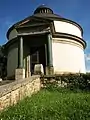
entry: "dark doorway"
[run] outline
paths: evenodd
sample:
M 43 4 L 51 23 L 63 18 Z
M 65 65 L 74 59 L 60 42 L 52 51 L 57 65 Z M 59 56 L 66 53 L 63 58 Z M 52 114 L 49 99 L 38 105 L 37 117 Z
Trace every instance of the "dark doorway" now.
M 34 65 L 37 64 L 42 64 L 43 66 L 44 72 L 45 74 L 46 61 L 45 50 L 45 46 L 43 45 L 41 46 L 35 46 L 30 48 L 31 58 L 30 63 L 31 61 L 31 74 L 35 73 L 34 72 Z

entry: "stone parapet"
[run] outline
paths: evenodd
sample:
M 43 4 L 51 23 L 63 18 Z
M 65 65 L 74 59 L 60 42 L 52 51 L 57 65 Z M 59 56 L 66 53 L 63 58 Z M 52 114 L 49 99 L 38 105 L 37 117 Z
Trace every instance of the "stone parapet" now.
M 15 104 L 20 100 L 21 100 L 27 96 L 30 96 L 35 93 L 39 91 L 41 87 L 40 76 L 38 75 L 36 75 L 29 78 L 21 79 L 17 81 L 17 80 L 11 83 L 4 85 L 0 86 L 0 111 L 7 107 Z

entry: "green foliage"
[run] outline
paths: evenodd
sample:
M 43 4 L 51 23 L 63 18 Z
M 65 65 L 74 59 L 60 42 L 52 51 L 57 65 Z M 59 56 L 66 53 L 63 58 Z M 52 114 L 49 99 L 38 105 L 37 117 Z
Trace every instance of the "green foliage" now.
M 89 80 L 90 80 L 89 78 L 88 80 L 89 77 L 90 78 L 89 75 L 90 77 L 90 74 L 68 74 L 70 75 L 65 75 L 61 76 L 61 81 L 63 81 L 67 83 L 67 87 L 71 89 L 72 90 L 76 90 L 74 89 L 79 90 L 77 89 L 84 90 L 89 90 L 90 88 Z
M 77 90 L 75 91 L 82 90 L 90 90 L 90 73 L 86 73 L 88 74 L 70 74 L 56 75 L 49 77 L 47 77 L 47 81 L 46 84 L 47 88 L 51 89 L 57 86 L 59 81 L 60 81 L 61 86 L 59 87 L 63 86 L 61 85 L 66 83 L 67 85 L 64 86 L 68 88 L 71 90 Z M 49 79 L 54 79 L 55 81 L 51 83 L 50 81 L 52 81 Z M 43 79 L 44 81 L 44 76 Z
M 49 91 L 45 89 L 41 90 L 38 94 L 34 95 L 30 98 L 28 97 L 20 102 L 16 105 L 12 107 L 11 107 L 6 110 L 2 112 L 1 112 L 0 116 L 0 120 L 90 120 L 90 93 L 88 92 L 83 92 L 75 93 L 66 89 L 62 89 L 56 88 L 57 89 L 53 88 L 55 89 L 51 91 Z
M 7 74 L 7 69 L 6 71 L 7 63 L 7 59 L 6 55 L 5 46 L 0 46 L 0 76 L 1 78 L 5 78 Z

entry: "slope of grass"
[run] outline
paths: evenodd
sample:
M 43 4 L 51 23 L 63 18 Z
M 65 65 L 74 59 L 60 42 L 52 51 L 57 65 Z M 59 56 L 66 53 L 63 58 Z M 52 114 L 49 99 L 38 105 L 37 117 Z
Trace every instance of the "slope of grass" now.
M 0 120 L 90 120 L 90 94 L 88 91 L 87 93 L 83 92 L 79 92 L 77 93 L 66 90 L 58 90 L 60 91 L 54 90 L 50 91 L 45 89 L 43 90 L 42 90 L 38 93 L 30 98 L 28 97 L 20 102 L 16 105 L 12 107 L 11 107 L 6 110 L 2 112 L 1 112 L 0 116 Z

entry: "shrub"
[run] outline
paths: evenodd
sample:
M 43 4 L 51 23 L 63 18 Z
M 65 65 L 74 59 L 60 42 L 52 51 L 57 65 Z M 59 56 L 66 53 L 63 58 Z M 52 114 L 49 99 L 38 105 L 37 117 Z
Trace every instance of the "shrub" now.
M 71 90 L 90 90 L 90 73 L 86 73 L 88 74 L 68 74 L 58 75 L 54 75 L 53 78 L 51 77 L 53 76 L 49 77 L 47 77 L 47 79 L 46 86 L 50 89 L 51 89 L 58 86 L 59 85 L 57 85 L 60 80 L 61 87 L 60 85 L 61 88 L 63 83 L 64 85 L 66 82 L 67 86 L 66 84 L 65 86 Z M 54 83 L 52 83 L 50 82 L 50 78 L 52 79 L 55 79 Z

